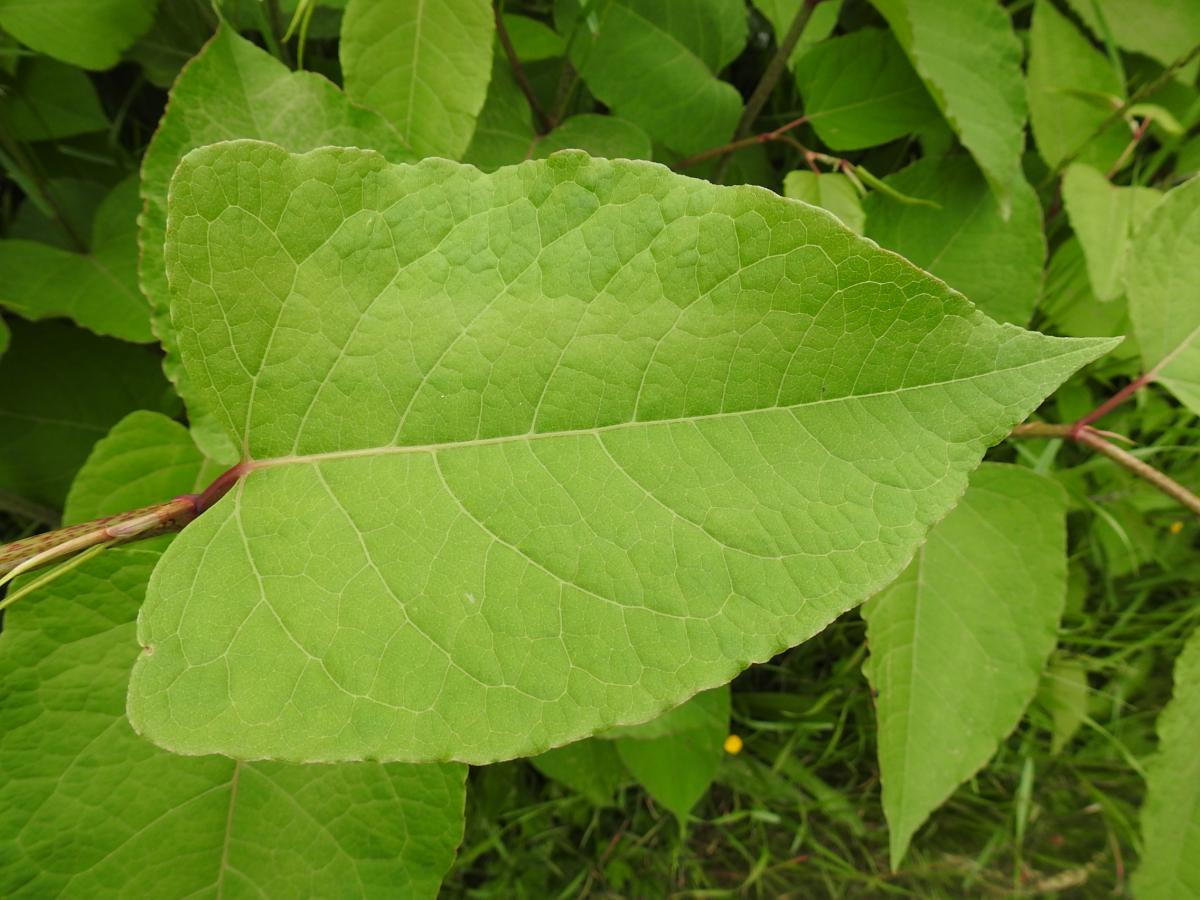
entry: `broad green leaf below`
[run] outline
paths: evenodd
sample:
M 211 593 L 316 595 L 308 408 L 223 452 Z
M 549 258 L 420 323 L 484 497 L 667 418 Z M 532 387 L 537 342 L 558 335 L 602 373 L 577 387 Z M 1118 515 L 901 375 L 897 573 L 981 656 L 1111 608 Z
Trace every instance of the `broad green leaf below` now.
M 1175 663 L 1173 697 L 1158 719 L 1159 750 L 1147 771 L 1147 797 L 1140 814 L 1143 842 L 1141 862 L 1133 877 L 1133 885 L 1137 897 L 1182 900 L 1200 895 L 1200 754 L 1196 751 L 1200 743 L 1200 633 L 1199 629 L 1192 633 Z
M 150 309 L 137 284 L 137 247 L 138 181 L 133 176 L 115 186 L 96 210 L 88 253 L 73 253 L 39 242 L 18 239 L 0 240 L 0 270 L 5 274 L 0 286 L 0 304 L 29 319 L 64 316 L 97 333 L 143 344 L 155 340 L 150 327 Z
M 347 95 L 386 116 L 418 156 L 442 156 L 459 160 L 470 143 L 477 117 L 487 95 L 492 66 L 495 27 L 491 0 L 350 0 L 343 16 L 339 54 Z
M 960 495 L 980 457 L 1068 376 L 1116 342 L 1056 339 L 994 323 L 939 281 L 846 230 L 828 213 L 757 188 L 723 188 L 644 162 L 598 160 L 570 151 L 489 174 L 441 159 L 397 166 L 368 151 L 329 148 L 298 156 L 258 142 L 229 142 L 189 153 L 173 180 L 167 243 L 173 314 L 188 375 L 243 450 L 249 475 L 175 541 L 155 573 L 138 627 L 145 650 L 133 674 L 129 711 L 136 728 L 171 750 L 258 758 L 488 761 L 540 752 L 615 725 L 642 722 L 812 634 L 890 581 Z
M 892 869 L 898 868 L 914 832 L 959 784 L 983 766 L 1017 723 L 1036 690 L 1055 643 L 1066 594 L 1066 494 L 1054 482 L 1017 466 L 985 463 L 972 476 L 970 486 L 960 504 L 930 532 L 916 559 L 892 585 L 864 606 L 870 655 L 864 669 L 875 691 L 883 804 L 889 827 Z
M 328 145 L 350 145 L 375 149 L 394 161 L 414 158 L 401 137 L 381 115 L 352 104 L 336 86 L 315 72 L 294 72 L 223 24 L 202 50 L 182 70 L 171 91 L 169 103 L 143 159 L 141 189 L 143 212 L 139 222 L 139 275 L 142 291 L 150 301 L 153 327 L 167 354 L 165 367 L 186 405 L 198 442 L 209 457 L 232 462 L 231 451 L 213 421 L 213 413 L 189 387 L 178 360 L 163 254 L 169 179 L 185 153 L 199 146 L 236 137 L 269 140 L 296 152 Z
M 678 724 L 666 731 L 659 720 L 622 730 L 627 735 L 614 740 L 617 754 L 627 769 L 650 796 L 673 813 L 681 823 L 686 823 L 691 810 L 709 789 L 724 756 L 723 742 L 729 732 L 730 692 L 727 686 L 699 694 L 661 718 Z
M 1007 219 L 1017 183 L 1024 180 L 1020 163 L 1024 142 L 1024 128 L 1027 111 L 1024 80 L 1021 68 L 1021 47 L 1003 6 L 990 0 L 960 0 L 951 4 L 941 0 L 870 0 L 887 21 L 946 118 L 981 169 L 998 198 L 1003 219 Z
M 1135 235 L 1129 251 L 1127 285 L 1130 313 L 1146 370 L 1194 412 L 1200 415 L 1200 178 L 1194 178 L 1170 191 L 1148 214 L 1144 223 Z
M 128 896 L 434 897 L 463 831 L 463 766 L 404 766 L 365 762 L 331 766 L 294 766 L 265 762 L 238 762 L 223 757 L 185 758 L 162 751 L 133 734 L 123 714 L 129 669 L 137 652 L 134 621 L 150 574 L 165 545 L 161 539 L 131 548 L 112 549 L 59 578 L 7 612 L 0 645 L 0 809 L 0 893 L 9 898 Z M 65 519 L 80 522 L 200 488 L 212 475 L 183 427 L 161 415 L 139 412 L 124 419 L 98 445 L 73 485 Z

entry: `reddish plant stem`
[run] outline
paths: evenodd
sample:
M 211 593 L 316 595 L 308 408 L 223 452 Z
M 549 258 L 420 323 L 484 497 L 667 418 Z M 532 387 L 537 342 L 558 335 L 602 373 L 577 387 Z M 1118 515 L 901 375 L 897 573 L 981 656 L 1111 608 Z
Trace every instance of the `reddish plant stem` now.
M 1107 457 L 1149 483 L 1196 515 L 1200 517 L 1200 497 L 1162 472 L 1133 455 L 1106 440 L 1102 433 L 1088 425 L 1078 422 L 1071 424 L 1026 423 L 1015 427 L 1009 436 L 1016 438 L 1043 438 L 1069 440 L 1075 442 Z
M 1143 138 L 1152 120 L 1152 116 L 1146 114 L 1133 132 L 1131 140 L 1126 146 L 1116 161 L 1105 175 L 1110 181 L 1120 170 Z
M 0 546 L 0 577 L 15 570 L 30 571 L 69 559 L 79 553 L 101 544 L 121 545 L 179 531 L 213 505 L 253 468 L 251 463 L 240 463 L 225 471 L 201 493 L 182 495 L 166 502 L 50 531 Z
M 801 116 L 772 131 L 742 138 L 723 145 L 706 150 L 678 161 L 672 167 L 677 170 L 690 167 L 702 163 L 719 156 L 725 156 L 746 147 L 782 139 L 791 130 L 807 121 L 806 116 Z M 793 142 L 805 153 L 806 159 L 812 152 L 797 142 Z
M 62 561 L 99 544 L 123 544 L 180 530 L 197 515 L 195 497 L 188 494 L 166 502 L 33 536 L 0 547 L 0 576 L 19 568 L 29 571 Z
M 497 5 L 494 12 L 496 32 L 501 45 L 509 61 L 515 80 L 528 101 L 538 121 L 538 134 L 542 135 L 549 131 L 553 126 L 540 101 L 530 83 L 514 47 L 503 21 L 501 6 Z
M 1074 431 L 1070 437 L 1076 441 L 1078 433 L 1087 428 L 1123 403 L 1144 386 L 1152 382 L 1155 377 L 1156 372 L 1152 369 L 1132 381 L 1089 413 L 1070 426 Z

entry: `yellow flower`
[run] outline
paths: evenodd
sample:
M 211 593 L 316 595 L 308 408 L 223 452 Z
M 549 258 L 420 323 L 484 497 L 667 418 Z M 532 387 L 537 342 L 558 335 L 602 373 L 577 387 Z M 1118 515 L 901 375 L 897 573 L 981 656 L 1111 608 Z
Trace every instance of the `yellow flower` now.
M 1174 535 L 1180 533 L 1184 527 L 1184 522 L 1176 520 L 1169 525 L 1169 532 Z
M 723 746 L 726 752 L 732 755 L 740 753 L 744 745 L 742 738 L 736 734 L 730 734 L 725 740 Z

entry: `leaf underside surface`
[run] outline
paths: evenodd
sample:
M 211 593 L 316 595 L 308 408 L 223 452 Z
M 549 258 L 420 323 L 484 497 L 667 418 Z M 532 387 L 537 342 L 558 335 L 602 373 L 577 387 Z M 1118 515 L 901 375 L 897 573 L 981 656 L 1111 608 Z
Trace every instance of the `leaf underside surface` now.
M 129 709 L 135 728 L 177 752 L 309 760 L 357 759 L 486 761 L 535 753 L 617 724 L 642 722 L 812 634 L 892 580 L 929 529 L 958 499 L 982 454 L 1070 374 L 1115 342 L 1056 339 L 993 323 L 938 280 L 845 230 L 830 214 L 760 189 L 714 187 L 651 163 L 596 160 L 571 152 L 486 174 L 442 159 L 397 166 L 368 151 L 329 148 L 298 156 L 258 142 L 229 142 L 190 153 L 173 179 L 167 245 L 173 317 L 189 379 L 217 411 L 253 471 L 173 544 L 156 570 L 142 613 Z
M 112 549 L 56 579 L 7 613 L 0 643 L 0 679 L 6 700 L 0 707 L 0 832 L 7 837 L 0 859 L 0 894 L 12 898 L 127 896 L 304 898 L 317 896 L 434 897 L 462 834 L 465 768 L 458 766 L 413 766 L 364 762 L 333 766 L 297 766 L 268 762 L 241 762 L 218 756 L 184 758 L 164 751 L 136 736 L 125 719 L 128 672 L 137 653 L 135 617 L 164 538 L 133 547 Z M 77 521 L 121 511 L 201 487 L 213 475 L 183 427 L 159 414 L 136 412 L 124 419 L 100 443 L 72 487 L 65 519 Z

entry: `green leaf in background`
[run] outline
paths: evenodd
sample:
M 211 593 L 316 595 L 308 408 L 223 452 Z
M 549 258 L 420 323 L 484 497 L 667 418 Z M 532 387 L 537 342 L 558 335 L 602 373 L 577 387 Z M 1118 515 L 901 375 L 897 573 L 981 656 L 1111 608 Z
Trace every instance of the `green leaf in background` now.
M 654 799 L 673 813 L 681 823 L 686 823 L 691 810 L 710 788 L 723 756 L 723 742 L 729 732 L 730 693 L 728 685 L 696 695 L 677 709 L 645 725 L 620 730 L 624 736 L 614 740 L 618 756 L 628 770 Z
M 1086 259 L 1090 282 L 1097 299 L 1103 302 L 1113 300 L 1124 293 L 1127 250 L 1133 236 L 1162 196 L 1162 192 L 1152 188 L 1136 186 L 1127 187 L 1115 186 L 1098 170 L 1083 164 L 1072 164 L 1065 172 L 1062 183 L 1063 202 Z
M 530 158 L 544 159 L 554 152 L 565 149 L 580 149 L 595 157 L 615 159 L 650 159 L 652 155 L 651 141 L 645 132 L 635 124 L 616 117 L 591 114 L 583 114 L 570 117 L 548 134 L 538 140 L 534 146 Z
M 1118 103 L 1124 99 L 1124 84 L 1107 56 L 1099 50 L 1048 0 L 1039 0 L 1035 5 L 1030 33 L 1030 57 L 1028 67 L 1028 99 L 1032 132 L 1040 155 L 1050 169 L 1055 169 L 1064 161 L 1078 154 L 1078 159 L 1106 171 L 1114 164 L 1130 140 L 1129 128 L 1120 120 L 1098 134 L 1098 130 L 1112 113 L 1113 107 L 1101 101 L 1107 97 Z
M 1146 370 L 1194 412 L 1200 415 L 1200 178 L 1195 178 L 1170 191 L 1151 212 L 1134 237 L 1128 261 L 1127 291 L 1131 316 Z
M 614 742 L 595 738 L 591 738 L 560 747 L 530 758 L 529 762 L 546 776 L 560 782 L 585 797 L 593 804 L 600 807 L 613 805 L 615 794 L 628 773 L 618 753 Z
M 440 156 L 458 160 L 470 144 L 477 117 L 484 103 L 492 70 L 495 25 L 491 0 L 393 0 L 382 4 L 376 0 L 350 0 L 343 17 L 339 53 L 347 96 L 382 113 L 397 129 L 417 156 Z
M 941 120 L 939 110 L 891 32 L 881 29 L 867 28 L 823 42 L 810 50 L 795 68 L 796 85 L 802 96 L 805 116 L 823 142 L 835 151 L 854 150 L 878 145 L 920 131 Z
M 747 37 L 745 9 L 740 0 L 610 0 L 581 16 L 578 0 L 559 0 L 555 10 L 561 33 L 575 32 L 570 58 L 593 93 L 617 114 L 641 126 L 651 137 L 681 154 L 697 153 L 730 140 L 742 110 L 742 97 L 732 85 L 717 79 L 716 74 L 739 53 Z
M 1054 333 L 1074 337 L 1106 337 L 1125 336 L 1123 342 L 1110 353 L 1109 360 L 1137 360 L 1139 355 L 1128 312 L 1128 305 L 1125 296 L 1101 304 L 1093 293 L 1079 239 L 1072 235 L 1055 249 L 1046 270 L 1043 292 L 1038 304 L 1038 313 Z M 1090 405 L 1081 415 L 1093 409 Z
M 146 348 L 96 336 L 59 321 L 31 324 L 13 319 L 11 347 L 0 360 L 0 489 L 51 508 L 60 509 L 75 471 L 82 465 L 96 441 L 127 413 L 141 408 L 175 414 L 179 408 L 162 376 L 157 356 Z
M 794 67 L 807 52 L 829 37 L 835 28 L 843 5 L 843 0 L 821 0 L 812 10 L 789 60 L 789 66 Z M 783 40 L 796 16 L 807 0 L 752 0 L 753 4 L 771 24 L 777 43 Z
M 972 475 L 970 487 L 958 506 L 932 530 L 914 561 L 893 584 L 863 606 L 870 655 L 863 668 L 875 692 L 883 804 L 889 827 L 892 869 L 899 867 L 914 832 L 951 793 L 990 759 L 1000 742 L 1016 726 L 1037 689 L 1045 665 L 1054 648 L 1066 593 L 1066 495 L 1054 482 L 1015 465 L 985 464 Z
M 645 162 L 604 161 L 569 152 L 488 174 L 440 159 L 395 167 L 373 152 L 332 148 L 295 156 L 260 142 L 231 142 L 192 152 L 173 178 L 168 245 L 174 316 L 189 377 L 258 469 L 179 537 L 157 568 L 139 624 L 144 647 L 130 691 L 130 719 L 157 743 L 183 752 L 294 759 L 493 760 L 541 752 L 617 724 L 642 722 L 813 634 L 892 579 L 960 493 L 982 454 L 1071 373 L 1113 346 L 1114 341 L 1067 341 L 996 325 L 935 279 L 844 229 L 829 215 L 759 189 L 717 187 Z M 228 198 L 256 197 L 250 211 Z
M 175 0 L 163 0 L 159 5 L 154 24 L 126 51 L 125 58 L 139 63 L 147 80 L 163 90 L 170 88 L 185 64 L 199 52 L 203 45 L 216 29 L 219 21 L 215 10 L 211 5 L 201 2 L 179 2 Z
M 504 13 L 502 19 L 517 56 L 524 63 L 536 62 L 542 60 L 563 57 L 566 52 L 566 43 L 562 36 L 540 21 L 526 16 Z
M 11 334 L 9 329 L 2 318 L 0 318 L 0 356 L 2 356 L 7 349 L 11 338 Z
M 864 202 L 867 236 L 941 278 L 969 298 L 994 319 L 1022 324 L 1028 322 L 1041 289 L 1042 268 L 1046 251 L 1041 208 L 1033 189 L 1022 179 L 1011 183 L 1011 212 L 1006 222 L 999 204 L 970 158 L 961 155 L 939 159 L 924 159 L 884 179 L 884 183 L 903 194 L 937 203 L 938 207 L 923 204 L 903 203 L 878 191 L 870 193 Z
M 798 170 L 786 174 L 784 181 L 784 195 L 822 208 L 832 213 L 848 228 L 858 234 L 863 234 L 865 218 L 860 194 L 849 178 L 840 173 L 820 174 L 804 170 Z
M 157 0 L 89 0 L 81 3 L 77 0 L 0 0 L 0 27 L 32 49 L 68 63 L 88 69 L 108 69 L 119 61 L 121 52 L 151 26 Z
M 941 0 L 870 0 L 887 20 L 949 123 L 978 164 L 999 199 L 1002 218 L 1007 219 L 1010 208 L 1017 203 L 1023 177 L 1020 161 L 1023 148 L 1026 113 L 1025 83 L 1021 67 L 1021 47 L 1003 6 L 990 0 L 961 0 L 952 4 Z
M 1165 66 L 1175 62 L 1200 43 L 1200 5 L 1190 0 L 1068 0 L 1070 7 L 1092 30 L 1097 39 L 1103 43 L 1109 33 L 1121 48 L 1152 57 Z
M 224 25 L 181 73 L 172 90 L 170 103 L 146 152 L 142 168 L 141 195 L 144 203 L 139 232 L 141 289 L 151 304 L 152 324 L 167 353 L 166 370 L 186 403 L 196 437 L 208 457 L 232 462 L 231 454 L 202 399 L 190 390 L 178 361 L 163 254 L 168 183 L 181 158 L 195 147 L 231 138 L 253 138 L 271 141 L 296 152 L 329 145 L 348 145 L 374 149 L 395 161 L 413 158 L 402 138 L 379 114 L 356 106 L 328 80 L 311 72 L 290 72 L 284 65 Z M 293 200 L 301 205 L 308 200 L 301 194 Z
M 34 241 L 77 253 L 85 247 L 100 205 L 111 193 L 111 189 L 102 184 L 78 178 L 63 177 L 48 179 L 41 186 L 47 201 L 47 210 L 40 209 L 38 203 L 29 198 L 21 204 L 10 221 L 6 234 L 7 238 Z
M 1080 660 L 1067 658 L 1054 658 L 1048 666 L 1037 694 L 1038 703 L 1049 713 L 1052 725 L 1051 738 L 1051 755 L 1058 755 L 1071 740 L 1086 719 L 1089 699 L 1089 689 L 1086 670 Z
M 85 72 L 46 57 L 36 56 L 20 60 L 15 80 L 0 93 L 0 129 L 11 139 L 23 141 L 58 139 L 107 129 L 109 124 L 93 84 Z
M 1159 750 L 1147 769 L 1147 797 L 1141 811 L 1143 845 L 1140 864 L 1133 877 L 1133 887 L 1137 897 L 1182 900 L 1200 895 L 1200 753 L 1196 752 L 1200 744 L 1200 629 L 1192 633 L 1175 664 L 1174 695 L 1158 719 Z
M 492 74 L 485 103 L 479 115 L 471 142 L 463 156 L 464 161 L 486 171 L 492 171 L 502 166 L 514 164 L 527 158 L 536 137 L 529 103 L 513 76 L 510 65 L 503 53 L 494 55 Z
M 138 650 L 134 622 L 148 578 L 165 542 L 161 540 L 131 548 L 113 549 L 67 573 L 8 613 L 0 643 L 0 680 L 6 699 L 0 710 L 0 833 L 20 837 L 0 859 L 0 891 L 7 897 L 146 895 L 169 897 L 206 895 L 433 897 L 462 833 L 464 767 L 368 764 L 299 767 L 267 762 L 241 763 L 221 757 L 179 757 L 157 749 L 134 735 L 123 715 L 128 672 Z M 182 426 L 154 413 L 133 413 L 100 442 L 73 486 L 66 521 L 82 521 L 197 490 L 213 476 Z
M 0 270 L 5 273 L 0 285 L 0 304 L 31 320 L 62 315 L 97 333 L 135 342 L 153 342 L 148 304 L 137 286 L 137 249 L 138 179 L 134 175 L 115 186 L 96 210 L 89 253 L 71 253 L 47 244 L 24 240 L 0 240 Z

